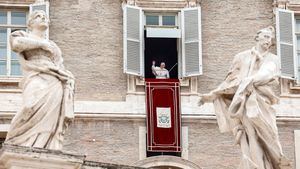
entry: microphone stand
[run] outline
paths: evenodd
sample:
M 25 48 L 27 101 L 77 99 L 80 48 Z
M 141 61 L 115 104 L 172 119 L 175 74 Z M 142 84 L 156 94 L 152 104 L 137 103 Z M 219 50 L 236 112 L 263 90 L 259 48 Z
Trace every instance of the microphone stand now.
M 177 64 L 176 62 L 175 66 L 174 64 L 169 71 L 170 73 L 171 71 Z

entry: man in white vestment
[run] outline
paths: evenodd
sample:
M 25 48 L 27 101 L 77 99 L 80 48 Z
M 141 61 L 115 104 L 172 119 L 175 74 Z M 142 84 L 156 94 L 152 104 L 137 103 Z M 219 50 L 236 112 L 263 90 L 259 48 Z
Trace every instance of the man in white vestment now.
M 160 67 L 155 66 L 155 63 L 157 62 L 153 61 L 152 64 L 152 72 L 156 77 L 156 79 L 168 79 L 169 77 L 169 72 L 165 67 L 165 63 L 163 62 L 161 62 Z

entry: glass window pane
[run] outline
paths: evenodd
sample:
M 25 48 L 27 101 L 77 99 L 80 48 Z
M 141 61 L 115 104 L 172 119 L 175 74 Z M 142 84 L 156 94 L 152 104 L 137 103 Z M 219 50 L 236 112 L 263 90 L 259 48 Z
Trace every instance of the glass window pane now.
M 0 14 L 0 24 L 7 24 L 7 12 L 5 11 L 1 11 Z
M 175 16 L 163 16 L 163 25 L 175 25 Z
M 297 54 L 298 58 L 298 73 L 299 71 L 298 76 L 299 80 L 300 78 L 300 52 L 299 49 Z
M 299 50 L 297 54 L 298 58 L 298 66 L 300 69 L 300 52 Z
M 6 46 L 0 46 L 0 60 L 6 59 L 7 55 L 7 50 Z
M 296 19 L 296 32 L 300 32 L 300 19 Z
M 24 12 L 12 12 L 11 15 L 11 19 L 12 19 L 11 23 L 15 25 L 26 25 L 26 13 Z
M 147 17 L 146 15 L 146 25 L 159 25 L 159 17 L 157 16 L 152 16 L 148 15 Z
M 22 74 L 19 62 L 15 60 L 11 60 L 11 75 L 22 75 Z
M 11 52 L 11 59 L 16 60 L 18 60 L 18 54 L 12 51 Z
M 5 29 L 0 29 L 0 42 L 2 46 L 3 42 L 5 45 L 7 42 L 7 30 Z
M 6 75 L 6 61 L 0 60 L 0 75 Z
M 297 50 L 300 50 L 300 35 L 298 35 L 297 38 L 297 48 L 296 46 Z

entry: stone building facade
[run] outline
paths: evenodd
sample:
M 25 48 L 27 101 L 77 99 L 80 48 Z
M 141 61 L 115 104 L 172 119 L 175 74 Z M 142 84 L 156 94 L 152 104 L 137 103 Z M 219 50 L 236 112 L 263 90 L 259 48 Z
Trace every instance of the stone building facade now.
M 270 25 L 276 26 L 275 7 L 290 9 L 295 11 L 295 19 L 300 12 L 300 0 L 222 0 L 126 0 L 49 0 L 50 22 L 49 37 L 58 44 L 63 53 L 65 65 L 76 76 L 75 113 L 75 119 L 65 136 L 64 150 L 87 155 L 87 160 L 145 167 L 155 167 L 163 169 L 169 167 L 177 168 L 234 169 L 239 165 L 240 151 L 239 147 L 234 145 L 231 134 L 220 134 L 212 106 L 208 104 L 201 107 L 197 107 L 198 93 L 206 93 L 215 88 L 224 79 L 235 54 L 250 48 L 255 45 L 254 38 L 257 30 Z M 146 146 L 146 119 L 144 83 L 143 78 L 123 73 L 123 32 L 123 9 L 125 3 L 140 7 L 144 11 L 152 13 L 178 13 L 181 9 L 194 6 L 201 6 L 202 62 L 203 73 L 199 76 L 181 78 L 182 150 L 181 155 L 173 156 L 157 156 L 147 157 Z M 280 87 L 276 87 L 282 103 L 275 106 L 278 113 L 278 122 L 279 134 L 284 153 L 291 161 L 294 167 L 300 167 L 300 94 L 300 87 L 292 80 L 282 79 Z M 17 87 L 21 77 L 3 76 L 0 80 L 0 136 L 4 139 L 11 119 L 21 105 L 21 90 Z M 29 4 L 34 3 L 34 0 L 0 0 L 0 10 L 29 10 Z M 273 50 L 276 54 L 276 45 Z

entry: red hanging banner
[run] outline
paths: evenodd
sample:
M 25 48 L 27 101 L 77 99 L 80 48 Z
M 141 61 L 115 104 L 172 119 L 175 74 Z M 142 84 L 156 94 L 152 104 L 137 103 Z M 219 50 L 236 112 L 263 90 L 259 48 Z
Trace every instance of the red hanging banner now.
M 146 93 L 147 127 L 147 150 L 155 152 L 181 152 L 181 126 L 180 103 L 180 85 L 178 79 L 146 79 Z

